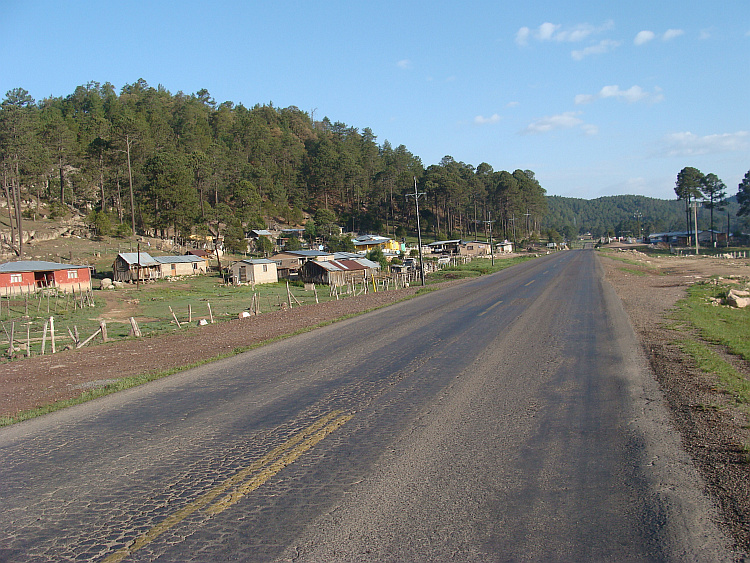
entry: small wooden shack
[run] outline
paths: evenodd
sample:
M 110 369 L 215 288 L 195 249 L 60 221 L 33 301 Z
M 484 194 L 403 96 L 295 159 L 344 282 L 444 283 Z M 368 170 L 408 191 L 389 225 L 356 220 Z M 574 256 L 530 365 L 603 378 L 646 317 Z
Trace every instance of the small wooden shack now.
M 344 259 L 324 261 L 309 261 L 304 264 L 301 271 L 302 280 L 306 283 L 329 284 L 327 285 L 341 286 L 353 282 L 360 282 L 369 278 L 381 267 L 378 263 L 362 258 L 356 259 Z
M 128 282 L 145 281 L 157 279 L 161 278 L 161 265 L 151 255 L 146 252 L 119 253 L 113 264 L 113 277 L 114 281 Z

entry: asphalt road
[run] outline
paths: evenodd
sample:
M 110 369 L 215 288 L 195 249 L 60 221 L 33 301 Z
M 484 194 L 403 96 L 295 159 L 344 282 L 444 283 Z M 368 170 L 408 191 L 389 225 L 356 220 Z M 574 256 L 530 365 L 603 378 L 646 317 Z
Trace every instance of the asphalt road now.
M 712 522 L 714 507 L 701 493 L 702 484 L 669 423 L 659 392 L 617 297 L 605 282 L 594 251 L 561 252 L 468 282 L 49 416 L 0 430 L 0 561 L 457 561 L 720 561 L 732 558 L 723 537 Z

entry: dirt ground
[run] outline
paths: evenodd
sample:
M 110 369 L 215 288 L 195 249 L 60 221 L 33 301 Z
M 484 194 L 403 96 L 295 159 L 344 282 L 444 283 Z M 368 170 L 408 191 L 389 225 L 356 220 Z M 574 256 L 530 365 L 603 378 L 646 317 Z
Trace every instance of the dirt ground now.
M 686 448 L 703 474 L 707 489 L 721 507 L 724 520 L 721 524 L 734 536 L 740 549 L 750 551 L 750 461 L 744 445 L 750 443 L 750 428 L 747 415 L 682 353 L 672 342 L 679 336 L 665 326 L 665 317 L 691 284 L 714 275 L 750 277 L 750 260 L 733 260 L 698 257 L 674 257 L 652 258 L 633 250 L 622 250 L 617 253 L 639 265 L 626 264 L 601 255 L 607 279 L 619 295 L 648 356 Z M 361 311 L 389 304 L 414 294 L 419 288 L 413 287 L 396 291 L 382 292 L 220 323 L 157 337 L 106 344 L 40 357 L 29 358 L 0 365 L 0 415 L 12 415 L 20 411 L 79 395 L 83 389 L 103 385 L 115 378 L 149 372 L 155 365 L 164 370 L 190 364 L 247 346 Z M 750 365 L 727 356 L 733 364 L 750 378 Z M 112 320 L 113 310 L 104 315 Z

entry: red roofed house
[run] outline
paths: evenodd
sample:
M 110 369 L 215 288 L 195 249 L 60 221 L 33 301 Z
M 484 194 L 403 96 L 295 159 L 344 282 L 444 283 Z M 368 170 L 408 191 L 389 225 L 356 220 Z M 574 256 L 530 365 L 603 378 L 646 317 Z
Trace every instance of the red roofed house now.
M 54 287 L 66 292 L 79 291 L 86 291 L 91 289 L 91 272 L 88 266 L 65 264 L 41 261 L 17 261 L 0 264 L 0 292 L 5 295 L 28 293 L 44 288 Z

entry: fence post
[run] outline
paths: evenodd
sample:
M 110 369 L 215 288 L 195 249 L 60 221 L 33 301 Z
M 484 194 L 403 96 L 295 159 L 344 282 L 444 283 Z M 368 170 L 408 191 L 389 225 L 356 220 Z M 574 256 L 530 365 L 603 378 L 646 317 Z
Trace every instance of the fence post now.
M 46 342 L 48 326 L 49 321 L 47 320 L 46 320 L 44 325 L 42 342 L 41 355 L 45 355 Z

